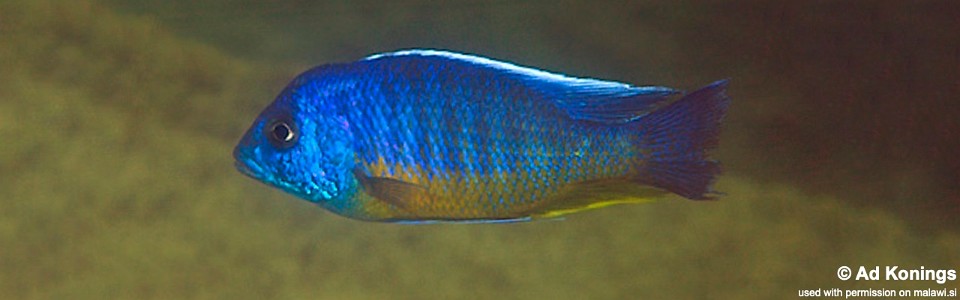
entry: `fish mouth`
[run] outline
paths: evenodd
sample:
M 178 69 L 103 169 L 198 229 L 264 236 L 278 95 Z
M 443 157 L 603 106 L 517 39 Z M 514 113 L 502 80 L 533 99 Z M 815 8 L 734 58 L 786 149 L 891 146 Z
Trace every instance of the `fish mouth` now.
M 258 180 L 262 179 L 263 170 L 254 160 L 248 159 L 243 155 L 239 149 L 235 149 L 234 155 L 235 160 L 234 165 L 236 169 L 245 175 Z
M 260 167 L 255 164 L 237 160 L 234 164 L 237 170 L 245 175 L 255 179 L 260 179 L 260 175 L 262 170 Z

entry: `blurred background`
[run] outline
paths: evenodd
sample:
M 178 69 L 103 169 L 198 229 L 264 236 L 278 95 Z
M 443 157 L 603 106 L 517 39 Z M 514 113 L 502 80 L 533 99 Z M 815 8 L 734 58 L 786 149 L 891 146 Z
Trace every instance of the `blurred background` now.
M 799 289 L 836 288 L 960 288 L 958 281 L 841 281 L 835 276 L 838 266 L 899 266 L 903 269 L 960 269 L 960 50 L 960 5 L 952 1 L 590 1 L 239 1 L 1 0 L 0 5 L 0 231 L 0 298 L 155 298 L 482 299 L 793 298 Z M 355 60 L 374 53 L 407 48 L 437 48 L 477 54 L 572 75 L 693 89 L 718 79 L 730 78 L 732 102 L 717 155 L 727 170 L 717 185 L 727 196 L 709 204 L 672 198 L 645 205 L 624 206 L 571 215 L 565 221 L 502 225 L 405 226 L 360 222 L 339 217 L 243 176 L 233 169 L 230 151 L 248 125 L 292 77 L 314 65 Z

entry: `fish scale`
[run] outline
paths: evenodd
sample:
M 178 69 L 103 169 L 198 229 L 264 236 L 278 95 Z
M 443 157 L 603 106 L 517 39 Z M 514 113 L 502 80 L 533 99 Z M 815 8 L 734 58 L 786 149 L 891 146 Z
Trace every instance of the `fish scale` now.
M 617 82 L 565 76 L 470 55 L 434 50 L 410 50 L 374 55 L 356 62 L 319 66 L 300 75 L 260 115 L 234 150 L 238 168 L 248 175 L 342 215 L 363 220 L 402 222 L 498 222 L 556 216 L 574 211 L 625 202 L 636 202 L 669 192 L 691 199 L 713 199 L 710 187 L 719 170 L 717 163 L 709 160 L 706 152 L 716 146 L 719 127 L 727 106 L 724 80 L 672 101 L 679 92 L 666 87 L 639 87 Z M 289 139 L 282 133 L 291 132 L 295 138 Z

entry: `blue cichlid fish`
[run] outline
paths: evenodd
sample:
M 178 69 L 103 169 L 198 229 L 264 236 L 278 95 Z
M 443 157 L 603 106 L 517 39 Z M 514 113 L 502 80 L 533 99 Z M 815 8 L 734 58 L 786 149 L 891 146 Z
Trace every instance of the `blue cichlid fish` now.
M 708 159 L 708 151 L 718 144 L 719 127 L 729 101 L 725 93 L 727 81 L 719 81 L 686 95 L 671 88 L 651 86 L 639 87 L 617 82 L 571 77 L 480 57 L 436 50 L 410 50 L 374 55 L 356 62 L 318 66 L 296 77 L 258 117 L 233 151 L 237 168 L 245 174 L 346 217 L 365 220 L 412 223 L 451 222 L 509 222 L 553 217 L 571 212 L 625 202 L 640 202 L 671 193 L 695 200 L 713 199 L 718 194 L 709 188 L 720 171 L 718 163 Z

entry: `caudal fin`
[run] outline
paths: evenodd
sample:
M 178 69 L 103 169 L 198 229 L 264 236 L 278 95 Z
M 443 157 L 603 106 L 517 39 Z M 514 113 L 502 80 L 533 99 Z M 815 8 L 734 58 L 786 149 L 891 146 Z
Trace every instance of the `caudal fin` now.
M 725 115 L 729 100 L 725 93 L 728 82 L 722 79 L 687 95 L 680 99 L 636 121 L 640 131 L 638 142 L 642 155 L 638 163 L 637 180 L 642 183 L 670 191 L 686 198 L 696 200 L 713 200 L 718 194 L 710 188 L 721 169 L 718 162 L 709 159 L 708 152 L 719 144 L 720 124 Z

